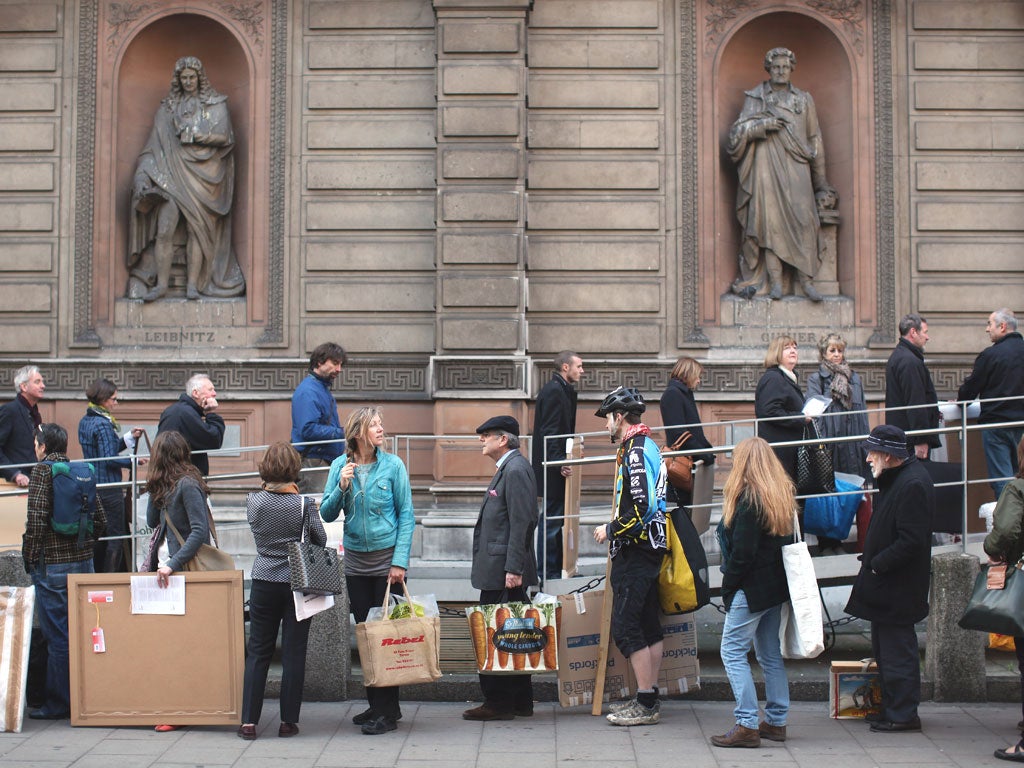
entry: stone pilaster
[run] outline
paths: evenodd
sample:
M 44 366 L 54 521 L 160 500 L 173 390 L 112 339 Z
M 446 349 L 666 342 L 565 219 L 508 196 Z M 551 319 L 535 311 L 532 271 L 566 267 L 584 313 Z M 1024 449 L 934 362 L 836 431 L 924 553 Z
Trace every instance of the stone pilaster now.
M 437 19 L 437 266 L 437 353 L 447 358 L 484 353 L 501 359 L 524 354 L 527 340 L 525 318 L 526 279 L 523 234 L 525 217 L 526 81 L 526 16 L 530 0 L 433 0 Z

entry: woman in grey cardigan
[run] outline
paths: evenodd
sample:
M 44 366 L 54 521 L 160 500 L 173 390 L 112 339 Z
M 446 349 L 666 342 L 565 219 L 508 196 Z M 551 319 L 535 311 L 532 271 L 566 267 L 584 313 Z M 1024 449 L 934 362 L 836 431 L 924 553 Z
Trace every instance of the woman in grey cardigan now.
M 159 587 L 168 587 L 170 575 L 181 570 L 195 556 L 201 544 L 208 543 L 210 536 L 208 498 L 209 489 L 200 472 L 191 462 L 191 450 L 183 435 L 174 431 L 159 433 L 153 442 L 146 487 L 151 499 L 147 510 L 147 524 L 158 531 L 152 540 L 146 570 L 156 570 Z M 161 542 L 166 538 L 169 555 L 167 561 L 155 564 L 156 555 Z M 181 726 L 161 724 L 154 728 L 160 732 L 175 731 Z M 181 542 L 171 528 L 169 522 L 181 537 Z
M 166 586 L 171 574 L 181 570 L 195 555 L 201 544 L 210 542 L 208 498 L 209 489 L 199 471 L 190 461 L 191 450 L 184 437 L 178 432 L 159 432 L 152 446 L 146 489 L 151 497 L 147 511 L 147 523 L 152 528 L 162 527 L 155 540 L 154 548 L 158 547 L 161 540 L 166 539 L 169 555 L 167 561 L 156 565 L 159 586 Z M 164 520 L 164 514 L 182 539 L 180 543 L 172 528 Z

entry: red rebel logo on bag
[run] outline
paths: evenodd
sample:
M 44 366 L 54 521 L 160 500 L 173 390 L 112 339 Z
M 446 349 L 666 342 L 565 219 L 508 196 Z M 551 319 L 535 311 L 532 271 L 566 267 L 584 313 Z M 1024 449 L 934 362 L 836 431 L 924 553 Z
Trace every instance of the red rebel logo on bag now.
M 423 643 L 425 640 L 425 635 L 421 635 L 417 637 L 385 638 L 381 639 L 381 647 L 386 646 L 401 645 L 415 643 Z

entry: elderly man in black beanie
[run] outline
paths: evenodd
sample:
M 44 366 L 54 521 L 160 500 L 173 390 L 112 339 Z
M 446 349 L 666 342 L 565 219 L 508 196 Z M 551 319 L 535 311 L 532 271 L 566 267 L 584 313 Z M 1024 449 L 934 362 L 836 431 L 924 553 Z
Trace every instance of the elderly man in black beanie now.
M 848 614 L 871 621 L 872 652 L 879 669 L 882 685 L 881 711 L 876 719 L 869 716 L 872 732 L 914 732 L 922 730 L 917 708 L 920 701 L 920 666 L 919 649 L 914 624 L 927 617 L 930 566 L 931 512 L 934 507 L 934 485 L 928 473 L 908 448 L 905 433 L 898 427 L 884 425 L 874 428 L 863 444 L 878 491 L 861 558 L 862 564 L 846 608 Z
M 536 484 L 531 463 L 519 450 L 519 422 L 511 416 L 494 416 L 475 429 L 483 448 L 482 453 L 496 463 L 497 469 L 486 491 L 474 530 L 471 581 L 473 587 L 480 590 L 480 604 L 487 605 L 505 602 L 529 602 L 526 588 L 537 584 L 537 566 L 534 548 L 534 534 L 537 523 Z M 533 715 L 533 696 L 532 681 L 530 675 L 505 675 L 479 674 L 484 700 L 483 705 L 464 711 L 463 719 L 480 721 L 511 720 L 517 716 L 528 717 Z

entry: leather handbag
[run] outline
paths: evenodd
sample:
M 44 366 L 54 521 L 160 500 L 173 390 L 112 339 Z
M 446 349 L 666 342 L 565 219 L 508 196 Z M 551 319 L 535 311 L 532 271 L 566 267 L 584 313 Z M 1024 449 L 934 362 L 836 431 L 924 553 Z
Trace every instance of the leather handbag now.
M 193 557 L 181 567 L 181 571 L 215 571 L 236 570 L 237 568 L 232 556 L 225 551 L 219 548 L 212 512 L 208 505 L 208 522 L 211 535 L 214 545 L 203 542 Z M 162 516 L 165 523 L 179 541 L 179 546 L 184 546 L 184 539 L 166 514 L 166 510 L 162 510 Z
M 989 565 L 983 565 L 976 579 L 972 595 L 964 612 L 958 623 L 961 628 L 1020 637 L 1024 636 L 1024 574 L 1021 570 L 1024 565 L 1024 558 L 1015 565 L 1006 569 L 1005 583 L 1002 589 L 988 587 L 988 579 Z
M 682 455 L 669 457 L 666 463 L 666 470 L 669 484 L 676 488 L 691 492 L 693 487 L 693 468 L 694 460 L 692 456 Z M 686 442 L 692 437 L 691 432 L 685 431 L 680 436 L 669 448 L 670 451 L 682 450 Z
M 798 445 L 796 457 L 796 480 L 797 492 L 802 495 L 829 493 L 835 493 L 834 473 L 831 452 L 825 443 Z M 804 425 L 803 440 L 818 440 L 819 436 L 813 422 Z
M 303 503 L 303 514 L 301 540 L 288 542 L 288 558 L 292 591 L 318 595 L 338 594 L 344 591 L 341 580 L 339 559 L 336 551 L 308 542 L 309 526 L 309 507 L 312 501 L 304 496 Z

